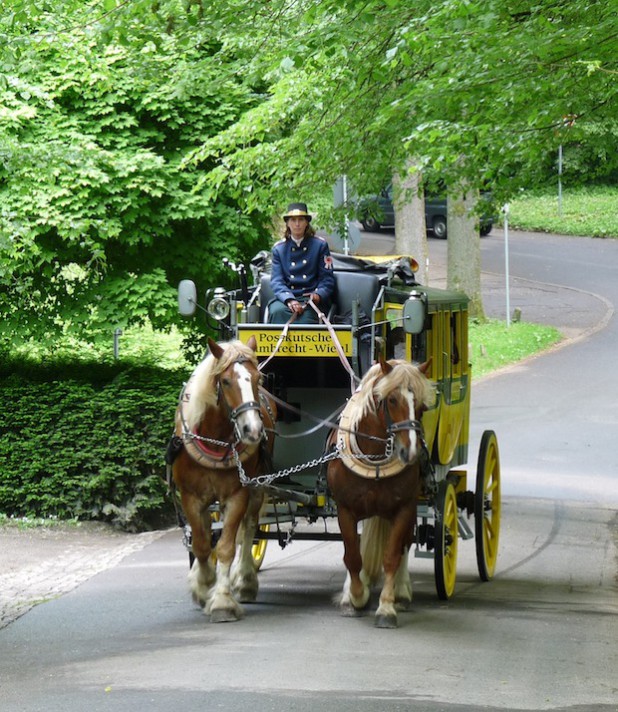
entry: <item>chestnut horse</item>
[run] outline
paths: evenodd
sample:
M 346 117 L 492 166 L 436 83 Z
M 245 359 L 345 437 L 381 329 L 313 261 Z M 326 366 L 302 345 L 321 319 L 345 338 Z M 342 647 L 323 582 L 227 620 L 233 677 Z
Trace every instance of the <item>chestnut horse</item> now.
M 184 389 L 176 415 L 176 436 L 182 440 L 183 446 L 173 463 L 172 474 L 180 495 L 182 508 L 192 531 L 193 562 L 189 575 L 189 582 L 194 600 L 200 604 L 213 622 L 236 621 L 244 615 L 241 603 L 255 600 L 258 592 L 258 578 L 251 551 L 263 497 L 262 491 L 241 483 L 241 473 L 249 478 L 265 472 L 272 450 L 275 406 L 259 386 L 260 378 L 255 351 L 256 343 L 252 337 L 246 345 L 237 340 L 221 345 L 209 339 L 210 354 L 199 364 Z M 223 530 L 215 548 L 216 566 L 212 554 L 210 505 L 219 501 L 223 518 Z M 240 552 L 232 571 L 239 534 L 241 541 Z
M 348 572 L 340 603 L 344 615 L 355 615 L 368 606 L 371 585 L 375 583 L 383 570 L 384 582 L 375 619 L 375 626 L 389 628 L 397 627 L 397 606 L 406 607 L 411 603 L 412 591 L 408 565 L 408 554 L 413 541 L 417 504 L 421 486 L 421 466 L 419 457 L 424 445 L 421 422 L 422 413 L 433 401 L 433 389 L 425 375 L 430 362 L 417 367 L 404 360 L 380 360 L 364 376 L 356 392 L 348 402 L 341 416 L 338 429 L 330 438 L 331 445 L 336 441 L 339 457 L 328 463 L 327 480 L 337 507 L 339 524 L 344 544 L 344 562 Z M 357 531 L 358 522 L 365 519 L 360 542 Z

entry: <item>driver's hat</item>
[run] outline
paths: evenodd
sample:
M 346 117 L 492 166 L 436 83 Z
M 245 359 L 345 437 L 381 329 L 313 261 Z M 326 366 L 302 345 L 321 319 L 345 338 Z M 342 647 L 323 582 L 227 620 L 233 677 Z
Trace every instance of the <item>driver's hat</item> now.
M 308 213 L 307 204 L 299 202 L 295 203 L 289 203 L 286 214 L 283 215 L 283 219 L 286 220 L 292 217 L 305 217 L 310 223 L 312 219 L 312 215 Z

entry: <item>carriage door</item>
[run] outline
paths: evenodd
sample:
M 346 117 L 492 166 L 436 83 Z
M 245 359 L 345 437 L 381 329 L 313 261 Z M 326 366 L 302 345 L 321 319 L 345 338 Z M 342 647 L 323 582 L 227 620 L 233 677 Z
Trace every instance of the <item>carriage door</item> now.
M 441 345 L 440 362 L 440 387 L 441 397 L 438 430 L 437 447 L 439 462 L 446 465 L 452 463 L 466 417 L 468 405 L 468 355 L 466 319 L 460 308 L 447 308 L 439 312 Z

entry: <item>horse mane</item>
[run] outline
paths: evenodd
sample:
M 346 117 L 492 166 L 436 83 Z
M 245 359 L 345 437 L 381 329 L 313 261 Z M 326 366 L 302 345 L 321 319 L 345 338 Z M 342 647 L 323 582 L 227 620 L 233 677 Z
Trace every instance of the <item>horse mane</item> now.
M 189 398 L 183 409 L 184 420 L 188 429 L 192 432 L 197 428 L 209 407 L 215 407 L 217 403 L 216 378 L 237 360 L 249 360 L 257 369 L 257 359 L 255 353 L 251 348 L 240 341 L 236 341 L 219 344 L 225 351 L 219 360 L 210 353 L 201 361 L 194 371 L 190 379 Z
M 385 376 L 379 363 L 374 364 L 367 372 L 359 384 L 355 412 L 351 413 L 350 427 L 355 430 L 367 415 L 376 413 L 376 401 L 382 401 L 392 390 L 412 388 L 415 398 L 421 402 L 423 406 L 428 407 L 434 403 L 434 387 L 421 371 L 414 365 L 404 360 L 392 359 L 387 362 L 394 368 Z

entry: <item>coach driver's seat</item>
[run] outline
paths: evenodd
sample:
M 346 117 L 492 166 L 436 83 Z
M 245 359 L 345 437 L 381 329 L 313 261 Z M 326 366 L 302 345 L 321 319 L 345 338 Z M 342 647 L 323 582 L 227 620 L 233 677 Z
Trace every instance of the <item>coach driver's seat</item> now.
M 260 323 L 268 323 L 268 305 L 275 297 L 270 281 L 270 274 L 264 273 L 260 279 L 260 300 L 259 319 Z M 326 316 L 330 321 L 336 310 L 336 303 L 334 299 L 331 306 L 327 315 Z

